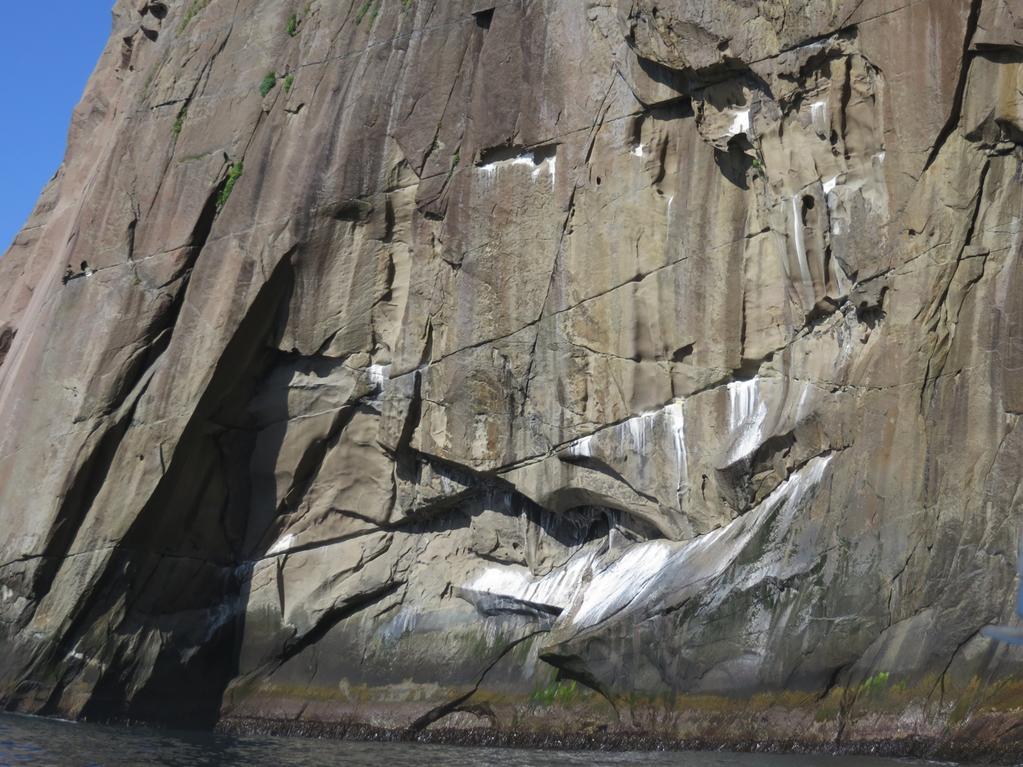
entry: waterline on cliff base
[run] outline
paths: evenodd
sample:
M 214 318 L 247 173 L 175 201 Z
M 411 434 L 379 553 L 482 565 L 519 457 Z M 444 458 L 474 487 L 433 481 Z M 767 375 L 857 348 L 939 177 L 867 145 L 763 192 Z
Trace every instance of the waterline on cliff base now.
M 421 743 L 385 743 L 324 740 L 309 738 L 236 737 L 200 732 L 174 731 L 81 724 L 48 719 L 0 714 L 0 765 L 71 767 L 87 764 L 97 767 L 135 767 L 152 764 L 174 767 L 364 767 L 387 764 L 391 767 L 421 767 L 424 763 L 458 767 L 569 767 L 573 765 L 603 767 L 840 767 L 894 767 L 907 762 L 877 757 L 763 754 L 750 754 L 715 751 L 640 752 L 636 751 L 600 752 L 449 746 Z

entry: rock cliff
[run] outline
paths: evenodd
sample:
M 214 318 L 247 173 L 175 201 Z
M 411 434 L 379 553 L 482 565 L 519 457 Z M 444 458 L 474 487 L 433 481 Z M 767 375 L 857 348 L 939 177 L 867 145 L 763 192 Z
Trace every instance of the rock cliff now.
M 1023 1 L 1001 0 L 116 0 L 113 33 L 74 117 L 65 161 L 0 266 L 0 697 L 6 709 L 69 716 L 305 729 L 342 727 L 509 738 L 575 736 L 865 748 L 877 743 L 930 753 L 1018 753 L 1023 652 L 979 633 L 1014 616 L 1023 469 Z

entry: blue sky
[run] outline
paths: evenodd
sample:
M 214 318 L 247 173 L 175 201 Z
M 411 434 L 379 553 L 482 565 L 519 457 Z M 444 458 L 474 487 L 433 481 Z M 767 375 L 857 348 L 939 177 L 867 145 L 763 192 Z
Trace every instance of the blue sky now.
M 0 27 L 0 71 L 5 73 L 5 93 L 0 105 L 0 169 L 0 255 L 4 252 L 29 215 L 43 187 L 56 171 L 63 157 L 71 114 L 98 59 L 111 29 L 112 0 L 63 0 L 53 3 L 30 1 L 5 3 L 3 23 Z

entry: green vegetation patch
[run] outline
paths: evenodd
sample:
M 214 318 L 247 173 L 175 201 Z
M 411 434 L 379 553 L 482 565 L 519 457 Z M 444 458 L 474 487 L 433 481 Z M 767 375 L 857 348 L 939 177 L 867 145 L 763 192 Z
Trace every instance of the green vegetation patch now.
M 210 0 L 193 0 L 185 12 L 179 25 L 178 30 L 180 32 L 184 31 L 196 15 L 197 15 L 209 5 Z
M 260 84 L 259 89 L 261 96 L 265 98 L 273 89 L 277 83 L 277 77 L 276 72 L 270 71 L 265 75 Z
M 286 93 L 290 93 L 294 83 L 295 78 L 293 74 L 289 74 L 285 77 L 283 86 Z
M 188 114 L 188 108 L 186 104 L 180 111 L 177 116 L 172 128 L 173 135 L 176 137 L 180 135 L 183 126 Z
M 298 34 L 299 28 L 299 19 L 297 14 L 291 14 L 287 22 L 286 31 L 289 37 L 294 37 Z
M 228 170 L 227 176 L 223 187 L 217 198 L 216 205 L 218 214 L 228 200 L 238 179 L 243 175 L 243 163 L 239 161 L 232 163 Z
M 379 12 L 380 0 L 365 0 L 356 12 L 355 20 L 356 24 L 361 24 L 362 21 L 368 14 L 371 25 L 376 18 Z
M 889 679 L 889 672 L 879 672 L 864 681 L 861 686 L 862 691 L 867 693 L 877 691 L 883 689 L 887 686 Z
M 544 706 L 557 705 L 570 705 L 578 698 L 577 686 L 575 681 L 554 680 L 545 687 L 534 692 L 531 698 L 531 703 Z

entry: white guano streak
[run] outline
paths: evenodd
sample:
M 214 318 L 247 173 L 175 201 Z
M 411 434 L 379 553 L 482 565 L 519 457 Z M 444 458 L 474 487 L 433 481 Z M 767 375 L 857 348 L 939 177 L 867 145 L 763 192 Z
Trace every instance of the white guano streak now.
M 593 569 L 591 579 L 580 592 L 577 604 L 568 614 L 567 618 L 570 623 L 583 626 L 592 625 L 625 608 L 661 573 L 673 551 L 672 546 L 664 542 L 656 541 L 633 545 L 617 560 L 602 569 Z
M 751 380 L 729 382 L 727 387 L 729 402 L 729 430 L 732 434 L 734 441 L 729 452 L 729 461 L 735 461 L 745 457 L 757 449 L 762 440 L 762 430 L 768 414 L 767 404 L 759 395 L 759 376 Z
M 800 195 L 796 194 L 791 198 L 792 218 L 792 222 L 797 259 L 799 265 L 801 278 L 804 283 L 811 283 L 812 281 L 809 271 L 805 247 L 804 236 L 799 206 Z
M 620 443 L 628 442 L 633 451 L 639 455 L 644 455 L 649 444 L 653 441 L 658 424 L 662 423 L 670 438 L 678 469 L 679 478 L 678 483 L 680 489 L 687 479 L 687 456 L 685 438 L 684 401 L 677 400 L 658 410 L 645 412 L 599 432 L 578 439 L 566 445 L 569 455 L 577 457 L 593 457 L 593 440 L 598 438 L 606 432 Z
M 577 440 L 569 445 L 569 453 L 574 456 L 583 457 L 592 457 L 592 443 L 594 435 L 590 434 Z
M 556 624 L 580 627 L 592 626 L 641 602 L 644 594 L 659 588 L 672 588 L 671 579 L 681 576 L 690 584 L 713 577 L 729 566 L 767 515 L 776 510 L 789 514 L 794 513 L 808 492 L 818 485 L 833 456 L 828 455 L 813 459 L 782 482 L 754 509 L 725 526 L 685 543 L 650 541 L 634 544 L 628 548 L 613 562 L 601 564 L 594 550 L 576 556 L 564 568 L 538 578 L 531 575 L 527 569 L 518 565 L 491 566 L 467 586 L 467 590 L 535 605 L 562 609 Z M 735 540 L 714 557 L 701 556 L 711 551 L 719 542 Z
M 519 566 L 490 567 L 467 587 L 473 591 L 509 598 L 527 604 L 565 610 L 570 606 L 586 574 L 591 571 L 595 552 L 575 557 L 565 567 L 535 579 L 527 569 Z
M 811 104 L 811 124 L 817 134 L 825 137 L 828 132 L 827 109 L 827 105 L 825 101 L 821 100 Z
M 735 111 L 733 119 L 727 134 L 729 137 L 744 133 L 748 134 L 750 130 L 750 109 Z
M 531 168 L 531 178 L 535 181 L 540 175 L 546 165 L 550 179 L 554 179 L 556 172 L 556 157 L 552 156 L 536 163 L 533 153 L 527 153 L 511 159 L 492 162 L 478 167 L 479 171 L 487 177 L 494 177 L 500 169 L 517 166 L 525 166 Z
M 390 365 L 371 364 L 367 369 L 370 382 L 375 386 L 382 386 L 388 381 Z
M 267 555 L 274 555 L 286 551 L 291 546 L 295 539 L 295 534 L 287 534 L 274 543 L 267 552 Z

